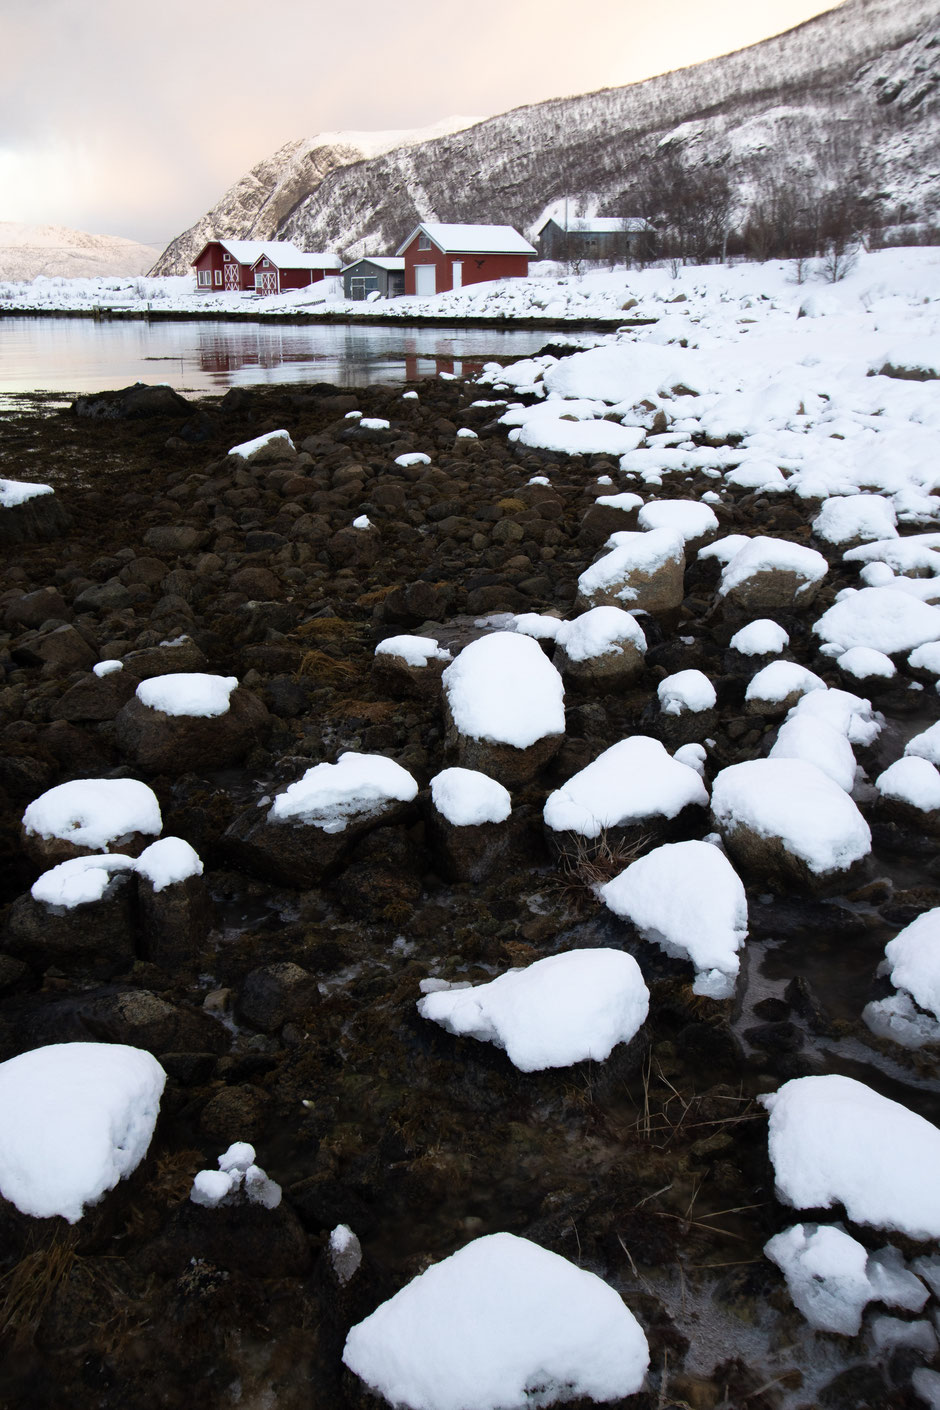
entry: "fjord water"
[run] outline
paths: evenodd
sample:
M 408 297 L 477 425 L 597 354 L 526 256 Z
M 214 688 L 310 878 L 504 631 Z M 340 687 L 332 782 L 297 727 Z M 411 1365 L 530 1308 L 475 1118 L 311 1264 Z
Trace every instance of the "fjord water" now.
M 221 394 L 232 386 L 323 381 L 346 387 L 409 380 L 446 372 L 464 376 L 486 361 L 533 353 L 551 339 L 546 330 L 512 330 L 344 325 L 270 325 L 201 320 L 148 323 L 142 320 L 98 322 L 87 318 L 22 318 L 0 320 L 0 407 L 12 395 L 38 391 L 67 394 L 105 390 L 137 382 L 164 383 L 185 394 Z

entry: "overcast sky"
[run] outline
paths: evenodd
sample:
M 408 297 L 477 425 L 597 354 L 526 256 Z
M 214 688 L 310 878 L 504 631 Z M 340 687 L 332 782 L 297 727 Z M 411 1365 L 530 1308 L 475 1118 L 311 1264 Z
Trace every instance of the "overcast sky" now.
M 161 246 L 205 213 L 233 181 L 288 140 L 326 131 L 420 127 L 454 114 L 487 117 L 521 104 L 628 83 L 756 42 L 833 6 L 813 0 L 662 0 L 654 4 L 631 0 L 503 0 L 501 5 L 450 0 L 360 0 L 349 6 L 320 0 L 162 0 L 142 6 L 134 0 L 0 0 L 4 69 L 0 92 L 0 220 L 53 224 L 128 237 Z

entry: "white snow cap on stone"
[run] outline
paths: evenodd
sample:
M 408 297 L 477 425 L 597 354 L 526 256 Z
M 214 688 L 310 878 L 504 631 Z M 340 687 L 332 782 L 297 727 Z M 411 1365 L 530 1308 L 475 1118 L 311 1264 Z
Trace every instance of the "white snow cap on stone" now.
M 516 632 L 497 631 L 469 643 L 443 672 L 442 683 L 454 723 L 462 737 L 504 743 L 522 750 L 546 736 L 564 733 L 564 688 L 561 676 L 533 639 Z
M 26 834 L 69 841 L 76 846 L 104 851 L 116 839 L 134 833 L 158 835 L 162 828 L 162 818 L 156 796 L 150 788 L 135 779 L 80 779 L 60 784 L 44 793 L 27 807 L 22 820 Z
M 30 893 L 34 900 L 52 906 L 67 909 L 101 900 L 115 871 L 135 869 L 135 859 L 121 854 L 95 854 L 69 859 L 44 872 L 31 887 Z
M 83 1043 L 56 1044 L 32 1050 L 0 1064 L 0 1193 L 23 1213 L 42 1218 L 60 1215 L 72 1224 L 81 1219 L 85 1206 L 94 1204 L 123 1178 L 131 1174 L 145 1156 L 153 1134 L 165 1081 L 165 1071 L 151 1054 L 123 1044 Z
M 865 1306 L 874 1300 L 919 1311 L 928 1297 L 927 1289 L 914 1275 L 903 1269 L 903 1261 L 895 1250 L 887 1249 L 870 1256 L 863 1245 L 838 1226 L 808 1223 L 792 1226 L 769 1240 L 763 1251 L 783 1271 L 793 1303 L 812 1326 L 818 1330 L 850 1336 L 858 1335 Z M 887 1255 L 895 1254 L 900 1268 Z
M 673 818 L 689 804 L 708 805 L 708 793 L 700 776 L 695 770 L 669 756 L 661 741 L 638 734 L 615 744 L 549 796 L 543 814 L 546 825 L 554 831 L 574 831 L 587 838 L 597 838 L 605 828 L 630 824 L 651 816 Z
M 367 530 L 373 527 L 372 522 L 367 515 L 363 514 L 355 518 L 352 522 L 352 527 L 358 530 Z
M 560 630 L 567 625 L 559 618 L 549 613 L 541 613 L 530 612 L 515 615 L 512 630 L 532 637 L 537 640 L 555 640 Z
M 908 755 L 894 762 L 876 778 L 875 785 L 882 797 L 903 802 L 922 811 L 940 810 L 940 773 L 928 759 L 915 755 Z
M 885 949 L 885 956 L 891 981 L 894 986 L 909 993 L 919 1006 L 940 1021 L 940 907 L 923 913 L 889 941 Z
M 657 529 L 644 532 L 619 531 L 611 536 L 606 545 L 610 550 L 581 574 L 578 580 L 578 591 L 586 598 L 611 587 L 630 573 L 654 574 L 671 561 L 679 561 L 684 555 L 684 542 L 681 536 L 669 529 Z M 636 588 L 624 587 L 616 595 L 624 602 L 634 601 L 638 594 Z
M 892 502 L 883 496 L 866 494 L 833 497 L 825 501 L 812 525 L 813 532 L 827 543 L 840 544 L 856 539 L 881 540 L 897 535 L 897 516 Z
M 635 861 L 611 881 L 599 887 L 596 893 L 615 914 L 631 921 L 647 940 L 654 941 L 671 956 L 690 959 L 697 970 L 694 992 L 716 998 L 730 997 L 739 967 L 738 952 L 746 939 L 748 922 L 746 892 L 741 880 L 722 851 L 709 843 L 695 840 L 663 845 Z
M 302 778 L 277 795 L 268 813 L 271 822 L 294 822 L 314 825 L 329 833 L 343 832 L 352 816 L 373 811 L 392 801 L 411 802 L 417 794 L 418 786 L 412 775 L 394 761 L 383 756 L 346 751 L 335 764 L 321 763 L 306 771 Z
M 752 541 L 747 535 L 734 534 L 725 536 L 705 546 L 698 551 L 697 558 L 703 561 L 707 561 L 713 559 L 725 565 L 731 562 L 736 555 Z
M 525 1072 L 565 1066 L 588 1059 L 604 1061 L 617 1043 L 631 1041 L 647 1017 L 650 996 L 636 961 L 625 952 L 606 948 L 573 950 L 544 958 L 522 969 L 513 969 L 482 985 L 434 990 L 418 1001 L 418 1012 L 456 1035 L 468 1035 L 504 1048 L 515 1066 Z
M 99 662 L 92 667 L 92 671 L 97 677 L 102 678 L 111 674 L 117 673 L 123 670 L 123 662 L 118 659 L 108 659 Z
M 726 564 L 722 572 L 718 595 L 723 597 L 759 573 L 776 571 L 793 573 L 804 580 L 796 592 L 797 597 L 811 585 L 822 579 L 828 571 L 828 564 L 824 556 L 815 550 L 786 540 L 765 536 L 758 536 L 749 539 Z
M 864 680 L 870 678 L 889 679 L 896 675 L 897 668 L 889 656 L 872 648 L 857 646 L 851 648 L 835 659 L 839 669 L 859 680 Z
M 225 677 L 204 673 L 177 673 L 153 677 L 140 683 L 135 692 L 138 699 L 143 705 L 171 716 L 186 716 L 208 718 L 221 716 L 229 712 L 231 695 L 238 685 L 237 677 Z
M 339 1224 L 331 1232 L 329 1242 L 329 1255 L 332 1268 L 338 1282 L 343 1286 L 350 1281 L 361 1265 L 362 1257 L 361 1243 L 354 1231 L 347 1224 Z
M 12 508 L 38 497 L 54 493 L 53 487 L 44 484 L 21 482 L 0 478 L 0 509 Z
M 779 838 L 786 850 L 804 862 L 810 871 L 820 876 L 835 870 L 846 870 L 871 851 L 871 833 L 863 817 L 845 791 L 817 767 L 800 759 L 779 758 L 748 761 L 722 769 L 713 782 L 712 811 L 723 838 L 743 825 L 761 836 Z
M 756 673 L 749 682 L 745 694 L 745 699 L 772 702 L 784 700 L 795 692 L 806 694 L 814 690 L 827 689 L 825 681 L 807 668 L 790 661 L 773 661 Z
M 675 499 L 647 502 L 639 511 L 637 522 L 642 530 L 666 529 L 678 534 L 687 542 L 717 531 L 720 523 L 713 510 L 697 501 Z
M 364 429 L 377 431 L 388 430 L 390 427 L 390 422 L 384 418 L 363 416 L 359 419 L 358 424 L 360 428 Z
M 413 466 L 431 464 L 431 457 L 423 453 L 417 452 L 403 454 L 395 458 L 394 463 L 404 468 L 414 467 Z M 415 398 L 417 393 L 404 393 L 403 398 L 410 396 Z
M 606 655 L 623 655 L 622 642 L 630 642 L 640 653 L 645 653 L 647 644 L 645 635 L 636 618 L 622 609 L 611 605 L 602 605 L 584 612 L 570 622 L 560 623 L 554 639 L 564 648 L 569 660 L 580 662 Z
M 248 460 L 258 451 L 270 445 L 277 445 L 290 454 L 295 452 L 295 446 L 287 430 L 279 429 L 265 434 L 231 448 L 228 453 Z
M 430 660 L 451 661 L 452 655 L 449 650 L 441 646 L 434 638 L 404 634 L 384 639 L 375 649 L 375 656 L 386 655 L 394 656 L 414 667 L 425 667 Z
M 135 870 L 151 882 L 154 892 L 159 892 L 167 887 L 203 873 L 203 863 L 194 848 L 188 842 L 178 837 L 170 836 L 158 840 L 142 851 L 135 864 Z
M 658 684 L 657 693 L 662 713 L 675 716 L 686 713 L 696 713 L 714 708 L 717 698 L 715 689 L 708 677 L 700 670 L 690 669 L 667 676 Z
M 809 692 L 800 699 L 788 715 L 788 719 L 797 716 L 807 720 L 824 721 L 839 731 L 854 745 L 867 746 L 878 737 L 884 720 L 874 712 L 870 701 L 851 692 L 835 688 L 826 690 Z
M 815 718 L 794 709 L 780 727 L 776 740 L 769 753 L 768 758 L 802 760 L 817 767 L 848 793 L 854 789 L 857 766 L 852 748 L 845 734 L 824 718 Z
M 822 641 L 839 645 L 846 650 L 855 646 L 866 646 L 890 655 L 899 652 L 908 652 L 922 644 L 940 639 L 940 610 L 895 587 L 879 587 L 845 591 L 814 625 L 813 630 Z
M 506 821 L 512 811 L 511 795 L 503 785 L 482 772 L 459 767 L 451 767 L 440 772 L 431 780 L 430 787 L 433 806 L 453 826 L 473 826 L 489 823 L 497 824 Z
M 701 744 L 694 741 L 676 748 L 673 755 L 674 759 L 692 768 L 704 779 L 705 773 L 705 766 L 707 759 L 707 749 Z
M 905 756 L 921 757 L 936 765 L 940 765 L 940 720 L 909 740 L 904 750 Z
M 908 663 L 912 668 L 923 670 L 940 677 L 940 641 L 932 641 L 914 649 L 908 656 Z
M 598 496 L 594 503 L 598 505 L 618 509 L 628 512 L 642 506 L 644 502 L 641 496 L 635 493 L 627 491 L 613 494 L 606 494 Z
M 785 629 L 770 619 L 763 618 L 752 621 L 735 633 L 729 643 L 732 648 L 745 655 L 768 655 L 780 653 L 789 644 L 789 636 Z
M 603 1402 L 628 1396 L 642 1388 L 650 1359 L 645 1334 L 618 1294 L 599 1278 L 532 1242 L 504 1232 L 481 1237 L 425 1271 L 349 1332 L 343 1354 L 344 1364 L 391 1404 L 411 1410 L 516 1410 L 581 1397 Z
M 255 1148 L 247 1142 L 234 1142 L 218 1159 L 219 1170 L 206 1169 L 196 1174 L 189 1198 L 195 1204 L 210 1208 L 235 1202 L 242 1196 L 250 1203 L 258 1204 L 268 1209 L 277 1208 L 281 1201 L 282 1190 L 255 1162 Z
M 858 1081 L 837 1074 L 792 1079 L 775 1093 L 759 1098 L 770 1113 L 769 1148 L 779 1197 L 797 1208 L 827 1208 L 841 1203 L 852 1222 L 897 1230 L 919 1240 L 940 1238 L 940 1130 L 923 1118 Z

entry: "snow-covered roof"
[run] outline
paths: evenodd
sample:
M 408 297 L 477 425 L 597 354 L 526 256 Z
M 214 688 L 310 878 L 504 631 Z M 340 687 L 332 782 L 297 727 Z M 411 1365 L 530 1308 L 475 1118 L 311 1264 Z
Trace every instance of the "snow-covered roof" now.
M 443 223 L 420 223 L 411 233 L 396 253 L 400 256 L 418 233 L 426 234 L 435 245 L 445 253 L 491 253 L 537 255 L 534 247 L 513 227 L 505 225 L 448 224 Z
M 638 233 L 651 228 L 647 219 L 636 217 L 570 217 L 566 222 L 564 217 L 550 216 L 539 226 L 537 234 L 541 235 L 547 225 L 553 221 L 562 230 L 573 233 L 588 233 L 592 234 L 625 232 L 630 233 Z
M 336 254 L 302 252 L 290 241 L 267 241 L 232 239 L 219 239 L 207 242 L 193 263 L 197 262 L 210 244 L 218 244 L 240 264 L 253 265 L 259 258 L 266 257 L 279 268 L 340 268 L 341 261 Z
M 395 256 L 363 256 L 342 268 L 344 273 L 359 264 L 368 263 L 389 271 L 403 271 L 405 266 L 404 258 Z

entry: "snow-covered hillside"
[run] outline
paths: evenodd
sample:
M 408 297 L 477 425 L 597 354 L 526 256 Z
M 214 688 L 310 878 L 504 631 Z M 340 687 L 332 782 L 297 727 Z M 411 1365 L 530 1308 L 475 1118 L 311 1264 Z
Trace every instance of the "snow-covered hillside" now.
M 37 225 L 15 222 L 0 222 L 0 280 L 30 281 L 39 276 L 77 278 L 142 275 L 151 268 L 159 254 L 158 250 L 123 238 L 93 234 L 59 226 Z
M 310 249 L 338 249 L 352 257 L 394 249 L 418 219 L 509 222 L 529 232 L 548 207 L 567 196 L 584 213 L 636 214 L 637 192 L 650 159 L 668 145 L 689 165 L 714 167 L 730 174 L 738 199 L 738 214 L 769 181 L 805 187 L 807 178 L 874 204 L 889 221 L 932 221 L 940 208 L 940 124 L 937 80 L 940 73 L 940 22 L 934 0 L 845 0 L 844 4 L 778 37 L 721 58 L 621 88 L 527 106 L 431 140 L 396 145 L 365 159 L 316 138 L 290 144 L 249 173 L 203 221 L 168 247 L 157 269 L 161 273 L 182 273 L 206 234 L 278 236 Z

